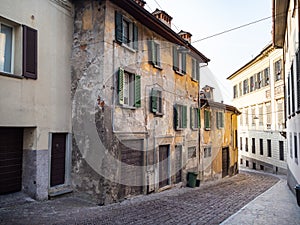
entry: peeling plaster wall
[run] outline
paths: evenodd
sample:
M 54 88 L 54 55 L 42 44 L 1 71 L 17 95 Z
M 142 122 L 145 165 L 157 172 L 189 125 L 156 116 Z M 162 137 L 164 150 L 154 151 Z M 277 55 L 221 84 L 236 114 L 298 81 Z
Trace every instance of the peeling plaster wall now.
M 77 191 L 86 193 L 101 204 L 107 204 L 118 201 L 125 197 L 121 193 L 129 193 L 131 189 L 111 181 L 117 181 L 121 179 L 121 167 L 117 164 L 113 167 L 109 166 L 113 163 L 107 156 L 91 159 L 89 157 L 89 153 L 101 148 L 94 143 L 91 138 L 84 130 L 88 126 L 95 126 L 106 153 L 112 155 L 116 160 L 121 160 L 121 143 L 126 140 L 142 140 L 146 153 L 142 163 L 147 166 L 143 176 L 144 184 L 143 193 L 149 192 L 149 184 L 154 183 L 154 191 L 160 191 L 158 184 L 159 174 L 158 167 L 159 145 L 169 145 L 171 178 L 169 187 L 175 186 L 175 158 L 174 153 L 176 145 L 183 145 L 183 181 L 182 185 L 186 185 L 186 171 L 197 171 L 199 154 L 198 131 L 190 130 L 190 106 L 197 107 L 198 95 L 198 82 L 192 81 L 191 76 L 192 60 L 187 54 L 187 75 L 182 76 L 175 73 L 173 69 L 172 45 L 159 35 L 150 30 L 126 12 L 108 1 L 91 1 L 75 1 L 75 22 L 72 61 L 72 97 L 76 100 L 73 104 L 73 118 L 77 121 L 73 128 L 75 134 L 73 138 L 73 166 L 72 175 L 73 185 Z M 133 73 L 141 75 L 141 108 L 133 109 L 118 105 L 117 86 L 118 71 L 120 67 Z M 134 51 L 115 42 L 115 11 L 121 12 L 128 19 L 136 23 L 139 33 L 138 51 Z M 174 131 L 174 107 L 176 103 L 186 105 L 188 109 L 188 127 L 181 131 Z M 147 42 L 150 38 L 161 42 L 161 64 L 162 70 L 154 67 L 149 62 L 148 47 Z M 159 88 L 163 91 L 163 116 L 155 116 L 150 109 L 150 95 L 152 87 Z M 196 147 L 196 158 L 188 159 L 188 147 Z M 105 175 L 99 175 L 92 161 L 96 162 L 101 160 L 101 170 Z M 87 126 L 85 118 L 91 118 Z M 76 101 L 78 100 L 81 104 L 79 107 Z

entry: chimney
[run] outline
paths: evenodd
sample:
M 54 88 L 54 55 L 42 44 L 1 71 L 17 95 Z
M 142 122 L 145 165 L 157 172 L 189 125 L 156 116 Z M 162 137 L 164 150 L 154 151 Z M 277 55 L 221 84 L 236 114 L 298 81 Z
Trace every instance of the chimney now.
M 158 19 L 169 27 L 171 28 L 171 22 L 173 18 L 164 11 L 162 10 L 157 9 L 151 14 L 153 15 Z
M 134 0 L 137 4 L 144 8 L 145 4 L 146 4 L 146 2 L 142 0 Z
M 202 88 L 202 92 L 203 91 L 205 97 L 207 100 L 211 100 L 214 101 L 214 97 L 213 90 L 214 88 L 210 86 L 206 85 Z
M 182 30 L 177 34 L 181 36 L 181 38 L 182 38 L 188 42 L 191 43 L 191 40 L 192 34 L 188 32 Z

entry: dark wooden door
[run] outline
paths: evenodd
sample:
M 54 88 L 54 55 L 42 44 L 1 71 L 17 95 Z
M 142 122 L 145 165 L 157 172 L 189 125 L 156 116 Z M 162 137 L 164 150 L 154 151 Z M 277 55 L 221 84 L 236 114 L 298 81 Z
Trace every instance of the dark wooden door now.
M 66 183 L 65 182 L 65 171 L 66 151 L 66 134 L 62 133 L 53 133 L 52 136 L 51 160 L 50 183 L 50 187 L 58 185 Z
M 169 184 L 169 146 L 167 145 L 161 145 L 163 146 L 159 146 L 159 188 L 163 187 Z
M 143 140 L 129 140 L 127 141 L 123 141 L 120 147 L 121 151 L 121 162 L 124 163 L 121 168 L 121 180 L 120 178 L 121 183 L 120 187 L 119 196 L 121 198 L 132 195 L 138 195 L 143 193 L 143 169 L 144 163 Z
M 227 147 L 228 148 L 223 148 L 222 151 L 222 177 L 224 177 L 228 175 L 229 165 L 229 148 Z
M 178 183 L 182 181 L 182 147 L 183 146 L 179 145 L 175 147 L 175 172 L 176 170 L 175 179 L 175 183 Z
M 3 194 L 20 191 L 22 184 L 22 156 L 23 150 L 22 152 L 23 146 L 23 128 L 0 128 L 0 194 Z

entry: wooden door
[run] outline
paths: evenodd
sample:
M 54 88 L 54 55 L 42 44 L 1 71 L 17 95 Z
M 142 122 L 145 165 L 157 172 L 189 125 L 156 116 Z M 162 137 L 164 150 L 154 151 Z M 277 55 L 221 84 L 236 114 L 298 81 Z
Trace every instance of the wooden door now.
M 228 175 L 229 165 L 229 148 L 227 147 L 225 148 L 223 148 L 222 151 L 222 177 L 224 177 Z
M 23 146 L 23 128 L 0 128 L 0 194 L 3 194 L 20 191 L 22 184 L 22 156 L 23 150 L 22 152 Z
M 50 184 L 51 188 L 53 186 L 60 185 L 65 183 L 65 175 L 66 147 L 66 134 L 64 133 L 53 133 L 52 136 L 51 158 L 51 163 L 50 180 Z
M 121 154 L 121 162 L 124 163 L 121 169 L 121 182 L 119 194 L 119 198 L 123 198 L 127 196 L 139 195 L 143 193 L 143 175 L 144 177 L 143 169 L 144 163 L 143 144 L 143 140 L 130 140 L 126 141 L 123 141 L 120 146 Z
M 161 145 L 163 146 L 159 146 L 159 188 L 161 188 L 168 185 L 169 183 L 169 145 Z
M 175 172 L 176 170 L 175 179 L 175 183 L 178 183 L 182 181 L 182 147 L 183 146 L 179 145 L 175 147 Z

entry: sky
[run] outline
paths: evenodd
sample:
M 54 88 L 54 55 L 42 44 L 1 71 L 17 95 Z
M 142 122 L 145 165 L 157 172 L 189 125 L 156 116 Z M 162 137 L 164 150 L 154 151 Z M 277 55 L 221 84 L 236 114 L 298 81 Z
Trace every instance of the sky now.
M 208 66 L 201 68 L 201 85 L 207 84 L 215 87 L 215 94 L 217 102 L 222 100 L 230 105 L 232 97 L 232 87 L 230 83 L 226 78 L 243 66 L 257 55 L 259 54 L 261 50 L 271 42 L 272 38 L 272 19 L 270 18 L 262 21 L 233 31 L 197 42 L 196 41 L 227 30 L 234 28 L 271 16 L 272 8 L 272 0 L 171 0 L 146 0 L 147 4 L 144 8 L 151 12 L 158 8 L 163 10 L 173 17 L 172 24 L 172 29 L 177 32 L 181 30 L 187 31 L 192 34 L 192 45 L 211 60 Z

